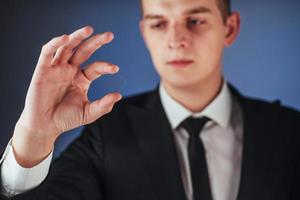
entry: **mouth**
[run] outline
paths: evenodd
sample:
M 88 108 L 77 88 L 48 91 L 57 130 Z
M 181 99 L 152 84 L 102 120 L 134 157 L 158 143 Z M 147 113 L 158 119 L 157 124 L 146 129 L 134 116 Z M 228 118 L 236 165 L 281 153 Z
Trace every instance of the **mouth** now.
M 175 59 L 177 60 L 172 60 L 167 62 L 167 65 L 178 68 L 183 68 L 188 66 L 193 63 L 195 62 L 193 60 L 183 59 Z

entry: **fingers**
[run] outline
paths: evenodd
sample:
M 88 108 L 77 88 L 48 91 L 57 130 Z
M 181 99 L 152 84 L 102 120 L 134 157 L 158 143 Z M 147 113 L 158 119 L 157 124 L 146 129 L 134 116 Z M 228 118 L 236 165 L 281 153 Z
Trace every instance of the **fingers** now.
M 105 32 L 107 33 L 96 35 L 90 38 L 81 44 L 75 53 L 74 53 L 69 62 L 74 65 L 78 66 L 85 62 L 95 51 L 103 45 L 108 43 L 112 41 L 113 39 L 113 33 L 109 32 Z
M 39 64 L 44 65 L 55 65 L 59 63 L 65 63 L 69 62 L 74 65 L 78 66 L 85 62 L 95 51 L 103 45 L 111 42 L 113 38 L 113 34 L 109 32 L 103 34 L 99 34 L 92 37 L 84 42 L 83 41 L 88 38 L 93 34 L 93 28 L 89 26 L 76 30 L 76 31 L 69 35 L 64 35 L 53 39 L 43 46 L 41 54 L 39 60 Z M 79 46 L 79 47 L 74 54 L 74 50 Z
M 85 76 L 88 80 L 93 81 L 98 78 L 102 75 L 107 74 L 114 74 L 118 72 L 119 71 L 119 67 L 110 63 L 104 62 L 95 62 L 89 65 L 82 71 Z
M 87 104 L 85 107 L 84 118 L 83 120 L 84 124 L 88 124 L 93 122 L 102 116 L 110 112 L 112 109 L 115 103 L 119 101 L 122 97 L 120 93 L 112 93 L 108 94 L 99 100 L 97 100 L 91 103 L 92 104 Z
M 47 65 L 47 66 L 51 64 L 52 62 L 54 53 L 58 50 L 58 48 L 66 44 L 69 40 L 69 36 L 67 35 L 62 35 L 62 36 L 54 38 L 46 44 L 43 46 L 39 60 L 39 64 L 43 65 Z
M 68 61 L 71 57 L 74 52 L 74 50 L 81 42 L 89 37 L 93 34 L 93 28 L 89 26 L 87 26 L 85 27 L 80 29 L 76 31 L 69 35 L 69 41 L 66 45 L 59 48 L 54 58 L 54 63 L 67 63 Z

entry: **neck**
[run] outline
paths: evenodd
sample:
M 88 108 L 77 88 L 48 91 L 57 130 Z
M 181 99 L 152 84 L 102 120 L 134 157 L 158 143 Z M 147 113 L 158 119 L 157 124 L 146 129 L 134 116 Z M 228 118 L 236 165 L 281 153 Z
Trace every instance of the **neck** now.
M 220 92 L 222 88 L 223 82 L 223 81 L 222 77 L 221 77 L 217 79 L 213 79 L 213 81 L 202 81 L 205 83 L 199 83 L 192 86 L 180 87 L 175 87 L 163 81 L 162 82 L 163 85 L 169 95 L 179 103 L 185 107 L 192 112 L 201 112 L 205 107 L 211 103 Z

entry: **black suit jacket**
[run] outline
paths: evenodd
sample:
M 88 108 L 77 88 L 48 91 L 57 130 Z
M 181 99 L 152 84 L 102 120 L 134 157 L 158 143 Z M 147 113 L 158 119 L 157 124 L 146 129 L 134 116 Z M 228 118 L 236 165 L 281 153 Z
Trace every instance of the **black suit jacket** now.
M 90 125 L 86 126 L 80 137 L 73 142 L 61 156 L 52 163 L 48 177 L 38 188 L 10 199 L 51 200 L 75 200 L 79 199 L 102 200 L 187 200 L 181 178 L 174 142 L 170 125 L 163 110 L 157 89 L 155 91 L 128 98 L 117 104 L 112 112 Z M 300 200 L 300 113 L 284 107 L 277 102 L 271 104 L 243 97 L 231 87 L 232 92 L 237 98 L 242 108 L 244 125 L 243 150 L 241 178 L 238 196 L 237 200 Z

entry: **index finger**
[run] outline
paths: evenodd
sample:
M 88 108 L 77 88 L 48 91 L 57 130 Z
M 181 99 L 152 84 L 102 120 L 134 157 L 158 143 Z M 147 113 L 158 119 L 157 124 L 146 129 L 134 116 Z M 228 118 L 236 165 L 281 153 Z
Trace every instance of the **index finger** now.
M 91 36 L 93 32 L 94 31 L 92 27 L 88 26 L 85 27 L 77 30 L 76 31 L 69 35 L 70 39 L 68 43 L 62 47 L 60 47 L 56 54 L 54 59 L 58 62 L 56 63 L 64 63 L 68 61 L 71 57 L 75 48 L 84 40 Z
M 38 63 L 44 65 L 50 65 L 53 59 L 53 56 L 55 52 L 56 52 L 58 48 L 66 44 L 69 40 L 69 36 L 67 35 L 62 35 L 62 36 L 54 38 L 42 47 L 42 50 L 39 59 Z
M 87 26 L 83 28 L 82 28 L 78 30 L 77 30 L 71 34 L 68 36 L 70 36 L 70 40 L 68 44 L 67 43 L 67 48 L 73 49 L 77 47 L 81 42 L 92 35 L 93 31 L 94 31 L 92 27 L 88 26 Z
M 70 61 L 73 65 L 78 66 L 85 62 L 94 52 L 102 46 L 112 41 L 114 37 L 114 34 L 111 32 L 107 32 L 105 33 L 96 35 L 83 42 L 76 51 L 71 58 Z

